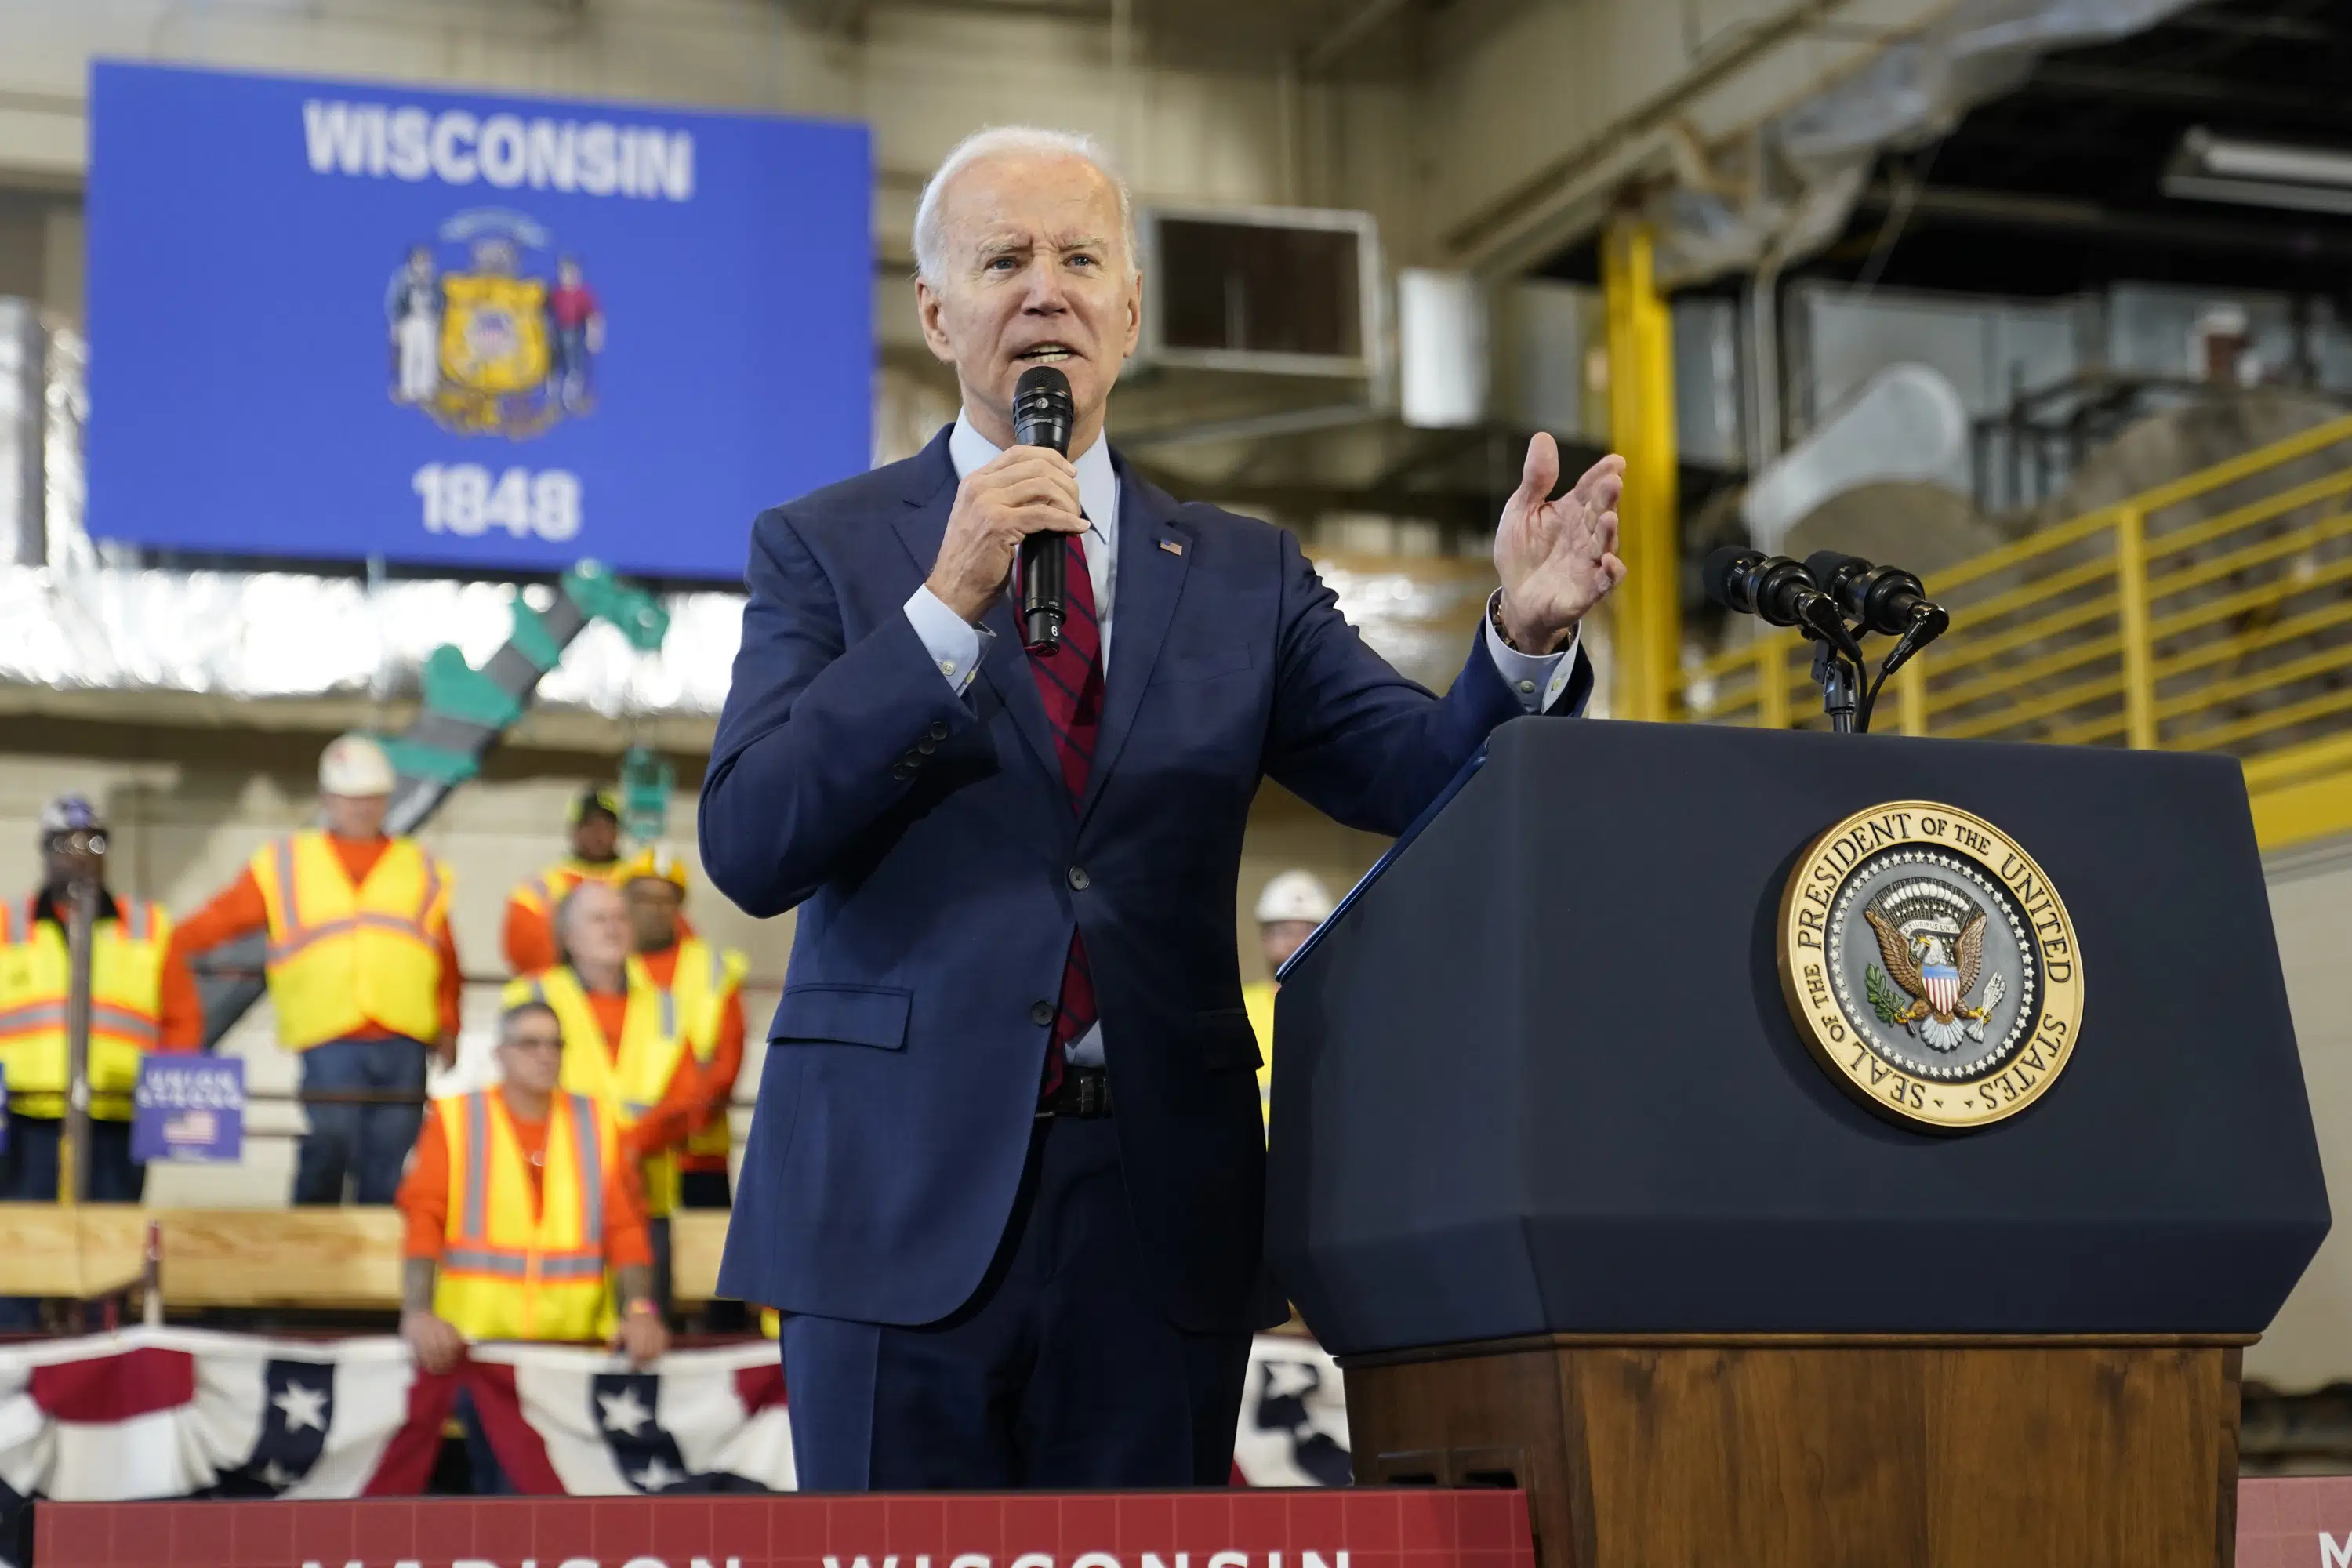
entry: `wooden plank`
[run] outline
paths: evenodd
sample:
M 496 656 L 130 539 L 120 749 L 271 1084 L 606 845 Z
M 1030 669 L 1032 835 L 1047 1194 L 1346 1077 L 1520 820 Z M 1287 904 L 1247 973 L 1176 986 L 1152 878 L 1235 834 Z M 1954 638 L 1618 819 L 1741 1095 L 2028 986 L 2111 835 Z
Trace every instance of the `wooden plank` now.
M 146 1213 L 138 1207 L 126 1205 L 83 1205 L 74 1209 L 44 1204 L 0 1203 L 0 1294 L 88 1300 L 136 1283 L 142 1273 Z
M 401 1298 L 400 1253 L 404 1221 L 397 1210 L 381 1207 L 297 1208 L 280 1211 L 220 1210 L 158 1210 L 163 1227 L 162 1287 L 166 1308 L 289 1306 L 397 1309 Z
M 87 1300 L 130 1287 L 142 1278 L 146 1226 L 151 1217 L 161 1226 L 163 1295 L 170 1307 L 299 1307 L 396 1310 L 400 1302 L 403 1219 L 395 1209 L 377 1207 L 256 1210 L 145 1209 L 132 1206 L 0 1204 L 0 1294 Z M 693 1304 L 711 1298 L 730 1215 L 720 1210 L 678 1214 L 673 1221 L 674 1291 L 677 1301 Z
M 677 1212 L 672 1220 L 672 1266 L 674 1299 L 680 1303 L 709 1300 L 715 1295 L 719 1260 L 724 1246 L 730 1213 L 721 1209 Z

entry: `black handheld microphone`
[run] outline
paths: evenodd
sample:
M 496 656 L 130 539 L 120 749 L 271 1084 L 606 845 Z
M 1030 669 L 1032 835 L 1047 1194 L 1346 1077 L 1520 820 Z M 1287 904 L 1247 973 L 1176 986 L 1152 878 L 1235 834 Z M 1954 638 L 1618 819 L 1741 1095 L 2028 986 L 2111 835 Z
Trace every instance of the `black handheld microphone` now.
M 1057 647 L 1066 615 L 1067 551 L 1062 533 L 1045 531 L 1025 536 L 1017 549 L 1020 622 L 1024 649 L 1050 652 Z M 1048 363 L 1024 370 L 1016 383 L 1013 403 L 1013 423 L 1016 445 L 1048 447 L 1066 457 L 1074 419 L 1074 406 L 1066 375 Z
M 1899 637 L 1919 629 L 1918 643 L 1923 646 L 1949 627 L 1949 613 L 1926 596 L 1919 577 L 1898 567 L 1877 566 L 1860 557 L 1826 550 L 1813 552 L 1805 563 L 1808 573 L 1840 608 L 1861 624 L 1864 630 Z

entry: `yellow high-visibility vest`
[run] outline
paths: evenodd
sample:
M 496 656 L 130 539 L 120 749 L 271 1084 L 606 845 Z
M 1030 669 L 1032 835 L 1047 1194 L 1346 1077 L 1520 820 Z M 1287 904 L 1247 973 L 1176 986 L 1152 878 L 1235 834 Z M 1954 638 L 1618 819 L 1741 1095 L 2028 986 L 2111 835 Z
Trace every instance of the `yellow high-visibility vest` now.
M 681 943 L 673 984 L 667 990 L 655 984 L 642 960 L 633 955 L 627 962 L 627 1004 L 618 1047 L 607 1040 L 575 971 L 565 966 L 512 982 L 503 995 L 504 1006 L 537 999 L 554 1010 L 565 1038 L 562 1086 L 567 1090 L 593 1095 L 628 1127 L 659 1104 L 687 1052 L 707 1063 L 715 1048 L 721 1001 L 741 974 L 740 955 L 714 958 L 706 943 L 689 938 Z M 648 1217 L 667 1216 L 677 1206 L 679 1186 L 675 1152 L 666 1150 L 644 1159 L 642 1166 Z
M 691 963 L 708 971 L 710 977 L 704 991 L 710 1010 L 707 1031 L 688 1033 L 699 1059 L 707 1065 L 714 1054 L 726 1003 L 738 992 L 748 967 L 748 957 L 738 950 L 715 951 L 691 936 L 680 941 L 677 965 L 681 972 Z M 682 1149 L 681 1169 L 728 1169 L 732 1149 L 731 1132 L 726 1108 L 722 1105 L 710 1124 L 689 1136 Z
M 296 1051 L 375 1027 L 421 1041 L 434 1041 L 441 1030 L 441 955 L 433 931 L 446 917 L 452 882 L 447 868 L 408 838 L 390 839 L 362 884 L 355 889 L 327 834 L 314 829 L 282 839 L 256 852 L 249 868 L 263 895 L 268 916 L 267 978 L 282 1045 Z
M 173 927 L 167 914 L 154 903 L 117 895 L 118 919 L 101 919 L 92 927 L 90 1030 L 87 1073 L 92 1095 L 90 1114 L 104 1121 L 128 1121 L 141 1058 L 157 1046 L 160 1037 L 162 973 Z M 65 933 L 56 922 L 35 920 L 30 900 L 21 910 L 0 907 L 0 1062 L 12 1110 L 29 1118 L 63 1117 L 68 1083 L 67 1011 L 71 965 Z
M 1274 1019 L 1276 997 L 1278 987 L 1273 981 L 1261 981 L 1245 984 L 1243 989 L 1245 1012 L 1259 1044 L 1261 1061 L 1257 1074 L 1263 1117 L 1270 1129 L 1270 1102 L 1272 1065 L 1274 1046 Z
M 470 1340 L 589 1340 L 602 1337 L 613 1321 L 605 1267 L 604 1177 L 620 1157 L 618 1123 L 584 1094 L 558 1095 L 550 1114 L 537 1213 L 521 1148 L 500 1091 L 489 1089 L 435 1100 L 450 1160 L 445 1248 L 436 1281 L 433 1310 Z

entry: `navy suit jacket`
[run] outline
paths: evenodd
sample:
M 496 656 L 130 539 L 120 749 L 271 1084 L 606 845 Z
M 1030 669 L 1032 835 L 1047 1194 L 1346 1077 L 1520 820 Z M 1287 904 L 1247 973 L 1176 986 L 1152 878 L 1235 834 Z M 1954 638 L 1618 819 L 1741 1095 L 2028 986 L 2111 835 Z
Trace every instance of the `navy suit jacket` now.
M 1074 923 L 1083 931 L 1098 1002 L 1126 1184 L 1148 1274 L 1170 1319 L 1191 1331 L 1244 1331 L 1280 1317 L 1261 1261 L 1264 1159 L 1254 1035 L 1242 1005 L 1234 911 L 1244 830 L 1260 779 L 1269 775 L 1345 825 L 1391 836 L 1410 825 L 1495 726 L 1524 711 L 1480 645 L 1444 699 L 1398 675 L 1349 626 L 1287 531 L 1202 504 L 1180 505 L 1122 465 L 1117 585 L 1102 726 L 1086 796 L 1074 811 L 1007 601 L 992 609 L 982 673 L 959 697 L 902 612 L 935 561 L 957 487 L 944 431 L 919 454 L 761 513 L 753 529 L 742 639 L 701 795 L 699 845 L 711 880 L 751 915 L 801 910 L 784 993 L 773 1022 L 719 1284 L 723 1294 L 810 1314 L 901 1325 L 950 1315 L 976 1289 L 1005 1228 L 1030 1141 L 1050 1022 Z M 1582 655 L 1555 712 L 1579 710 L 1592 679 Z

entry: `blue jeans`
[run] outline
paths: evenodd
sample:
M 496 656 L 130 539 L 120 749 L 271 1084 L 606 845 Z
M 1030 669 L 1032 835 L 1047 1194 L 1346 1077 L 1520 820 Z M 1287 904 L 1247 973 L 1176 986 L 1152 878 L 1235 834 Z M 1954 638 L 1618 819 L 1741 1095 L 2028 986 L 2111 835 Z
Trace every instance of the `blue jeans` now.
M 422 1042 L 401 1037 L 327 1041 L 300 1052 L 300 1091 L 406 1093 L 418 1097 L 414 1103 L 306 1102 L 310 1130 L 299 1144 L 292 1201 L 300 1205 L 339 1205 L 344 1202 L 347 1177 L 355 1189 L 352 1201 L 361 1205 L 391 1205 L 421 1127 L 429 1047 Z
M 63 1121 L 11 1115 L 5 1152 L 0 1154 L 0 1200 L 48 1203 L 58 1200 Z M 88 1192 L 89 1202 L 135 1204 L 142 1199 L 145 1171 L 130 1158 L 130 1123 L 92 1119 L 90 1124 Z M 37 1330 L 41 1325 L 37 1299 L 0 1297 L 0 1331 Z

